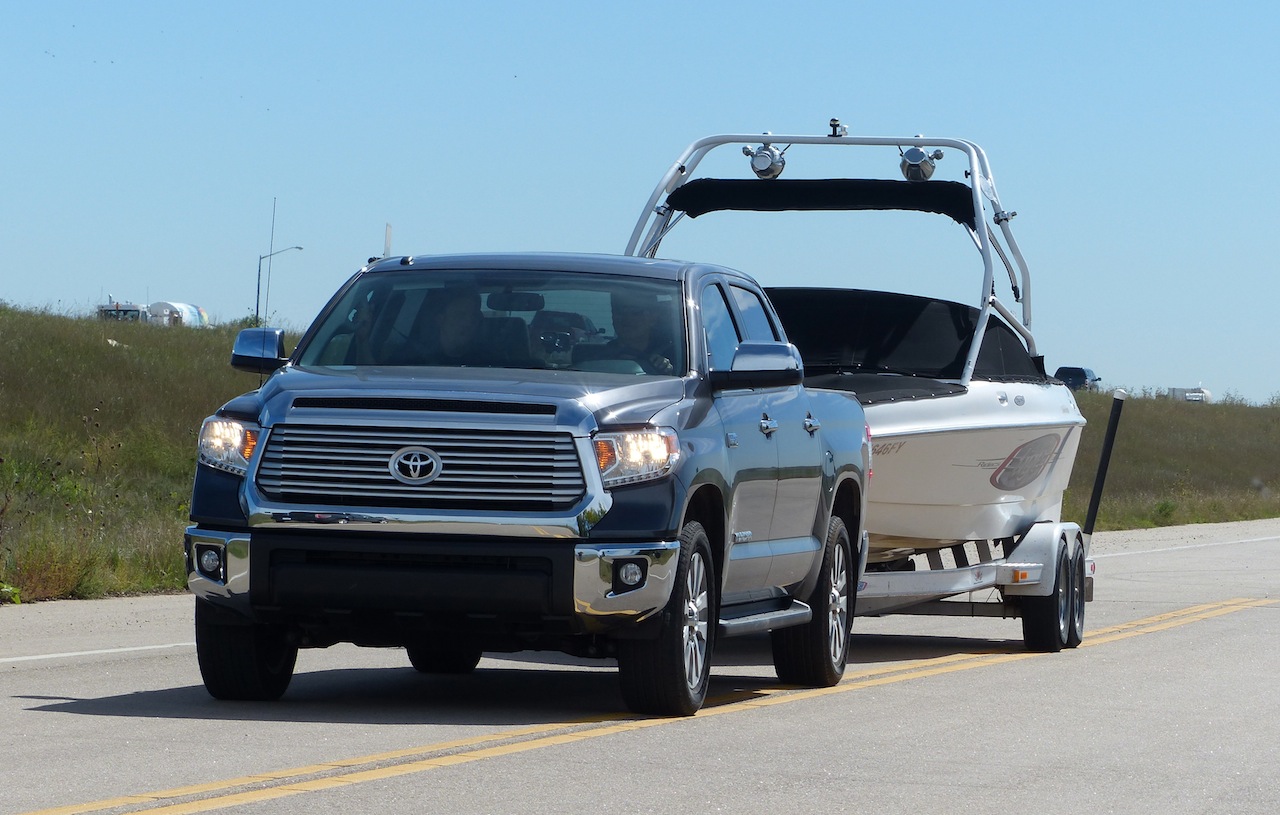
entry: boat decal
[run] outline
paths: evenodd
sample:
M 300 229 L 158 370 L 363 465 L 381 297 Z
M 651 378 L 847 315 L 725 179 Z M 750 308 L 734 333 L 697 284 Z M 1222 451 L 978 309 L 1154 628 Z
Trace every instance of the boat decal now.
M 897 442 L 887 442 L 873 445 L 873 456 L 881 456 L 890 455 L 897 452 L 905 446 L 906 441 L 899 441 Z
M 1007 491 L 1020 489 L 1036 480 L 1057 455 L 1060 439 L 1059 434 L 1047 434 L 1017 447 L 992 474 L 989 482 L 996 488 Z

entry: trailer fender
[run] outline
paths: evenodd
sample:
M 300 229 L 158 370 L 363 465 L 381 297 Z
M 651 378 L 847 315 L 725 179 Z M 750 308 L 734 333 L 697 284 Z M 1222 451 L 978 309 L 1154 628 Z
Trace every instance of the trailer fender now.
M 1008 554 L 1005 562 L 998 567 L 996 581 L 1006 596 L 1048 596 L 1053 592 L 1059 550 L 1065 550 L 1068 559 L 1074 559 L 1078 550 L 1085 550 L 1083 536 L 1078 524 L 1067 522 L 1057 523 L 1046 521 L 1035 524 Z M 1092 561 L 1087 561 L 1086 573 L 1092 578 Z

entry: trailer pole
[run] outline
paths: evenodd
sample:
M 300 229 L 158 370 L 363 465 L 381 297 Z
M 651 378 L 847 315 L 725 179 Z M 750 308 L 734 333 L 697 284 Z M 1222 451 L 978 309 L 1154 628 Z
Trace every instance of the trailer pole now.
M 1095 524 L 1119 421 L 1127 393 L 1122 388 L 1114 391 L 1112 407 L 1104 440 L 1099 463 L 1084 529 L 1086 539 L 1091 538 Z

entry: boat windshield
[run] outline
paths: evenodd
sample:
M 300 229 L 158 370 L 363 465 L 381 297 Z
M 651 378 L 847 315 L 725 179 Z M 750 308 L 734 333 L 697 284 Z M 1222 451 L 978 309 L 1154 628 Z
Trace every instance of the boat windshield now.
M 940 379 L 959 379 L 978 320 L 978 310 L 955 302 L 896 293 L 847 289 L 770 288 L 767 292 L 788 331 L 788 339 L 799 348 L 808 373 L 854 372 L 889 373 Z M 1011 329 L 994 318 L 987 324 L 974 377 L 995 380 L 1044 380 L 1046 376 Z
M 420 366 L 572 369 L 630 374 L 683 375 L 689 370 L 678 282 L 584 272 L 432 269 L 366 273 L 355 280 L 330 306 L 310 332 L 297 356 L 301 366 L 345 367 L 362 366 Z

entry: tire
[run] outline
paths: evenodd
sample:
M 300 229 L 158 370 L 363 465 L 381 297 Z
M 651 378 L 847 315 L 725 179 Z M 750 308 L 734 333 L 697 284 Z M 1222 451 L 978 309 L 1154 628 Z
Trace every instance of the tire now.
M 662 616 L 657 637 L 653 639 L 619 640 L 617 654 L 623 698 L 628 708 L 637 713 L 687 717 L 696 713 L 704 702 L 709 682 L 711 656 L 716 623 L 716 589 L 708 537 L 701 524 L 689 521 L 678 536 L 681 543 L 672 596 Z
M 1075 557 L 1073 558 L 1071 572 L 1072 576 L 1070 596 L 1070 626 L 1066 646 L 1070 648 L 1078 647 L 1083 639 L 1085 624 L 1085 609 L 1086 605 L 1085 592 L 1086 575 L 1085 570 L 1085 558 L 1083 546 L 1078 546 Z
M 197 599 L 195 607 L 195 631 L 198 663 L 204 684 L 210 695 L 219 700 L 272 701 L 283 695 L 292 678 L 298 650 L 281 628 L 258 624 L 228 623 L 219 618 L 223 616 L 205 601 Z
M 482 653 L 478 647 L 465 643 L 423 643 L 405 647 L 411 664 L 417 671 L 427 674 L 465 674 L 474 671 L 480 661 Z
M 852 618 L 856 601 L 855 570 L 852 548 L 848 531 L 840 517 L 833 517 L 829 525 L 823 556 L 821 577 L 807 601 L 814 614 L 808 624 L 771 631 L 773 659 L 778 679 L 784 683 L 822 687 L 834 686 L 842 678 L 847 661 Z
M 1046 597 L 1028 596 L 1022 598 L 1022 620 L 1025 645 L 1029 651 L 1056 653 L 1068 643 L 1071 631 L 1072 609 L 1072 567 L 1067 555 L 1065 540 L 1059 546 L 1056 562 L 1053 591 Z

